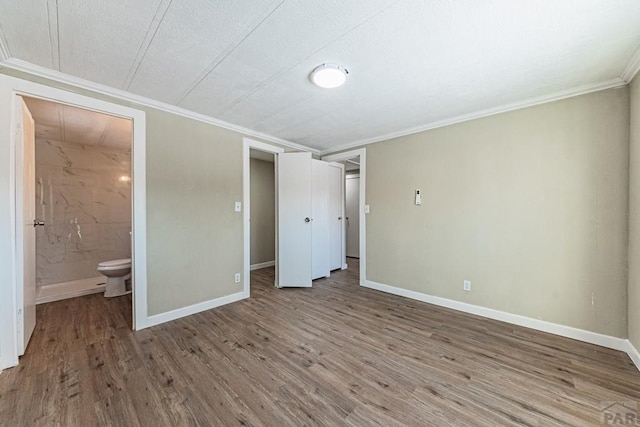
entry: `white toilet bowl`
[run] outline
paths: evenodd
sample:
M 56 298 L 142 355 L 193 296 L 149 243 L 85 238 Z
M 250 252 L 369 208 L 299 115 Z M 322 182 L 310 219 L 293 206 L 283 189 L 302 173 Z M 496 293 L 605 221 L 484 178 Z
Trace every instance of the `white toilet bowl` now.
M 129 293 L 132 291 L 127 289 L 127 282 L 131 277 L 131 258 L 101 262 L 98 264 L 97 271 L 107 277 L 106 286 L 104 296 L 107 297 L 114 297 L 124 295 Z

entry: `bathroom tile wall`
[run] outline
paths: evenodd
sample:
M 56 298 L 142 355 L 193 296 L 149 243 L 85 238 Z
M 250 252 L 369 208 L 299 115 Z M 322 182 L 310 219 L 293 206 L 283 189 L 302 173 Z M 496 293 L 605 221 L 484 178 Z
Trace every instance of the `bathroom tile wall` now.
M 96 269 L 98 262 L 131 257 L 131 185 L 130 181 L 131 159 L 130 149 L 124 150 L 69 143 L 36 138 L 36 215 L 47 224 L 36 229 L 36 278 L 37 286 L 100 276 Z

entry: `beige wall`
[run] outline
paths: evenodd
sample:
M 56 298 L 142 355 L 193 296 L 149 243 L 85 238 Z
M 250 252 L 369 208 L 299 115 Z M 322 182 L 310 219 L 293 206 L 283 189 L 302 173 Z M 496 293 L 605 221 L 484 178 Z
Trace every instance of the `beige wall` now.
M 630 142 L 630 201 L 629 224 L 629 275 L 628 298 L 628 337 L 636 349 L 640 349 L 640 75 L 637 75 L 630 86 L 630 121 L 631 125 Z
M 367 225 L 368 279 L 421 292 L 620 337 L 627 335 L 627 242 L 629 123 L 629 90 L 625 88 L 591 94 L 459 124 L 368 146 L 367 202 L 372 206 Z M 140 109 L 147 113 L 148 314 L 153 315 L 240 291 L 242 287 L 233 283 L 233 273 L 242 271 L 242 215 L 233 211 L 233 203 L 242 199 L 242 135 L 212 125 L 1 68 L 0 72 Z M 633 275 L 629 283 L 629 316 L 637 326 L 638 288 Z M 422 188 L 423 206 L 413 206 L 413 189 Z M 638 115 L 634 113 L 634 154 L 638 149 Z M 471 279 L 473 292 L 463 293 L 461 283 Z M 637 113 L 638 84 L 634 83 L 632 99 Z M 630 333 L 638 346 L 638 327 L 630 327 Z
M 234 211 L 234 201 L 242 201 L 242 136 L 237 133 L 173 114 L 145 108 L 147 115 L 147 212 L 148 302 L 150 315 L 164 312 L 241 291 L 243 285 L 234 283 L 234 274 L 242 271 L 242 214 Z
M 252 158 L 250 161 L 250 186 L 251 190 L 250 195 L 250 216 L 251 220 L 250 225 L 250 263 L 251 265 L 275 260 L 275 186 L 274 163 Z
M 367 146 L 367 202 L 372 207 L 367 219 L 367 280 L 618 337 L 626 337 L 627 239 L 629 121 L 629 93 L 627 87 L 594 93 L 458 124 Z M 422 189 L 422 206 L 413 205 L 415 188 Z M 463 279 L 472 281 L 472 292 L 462 291 Z
M 146 111 L 147 137 L 147 190 L 148 314 L 153 315 L 242 291 L 242 284 L 234 284 L 234 274 L 242 271 L 242 214 L 234 212 L 234 202 L 242 200 L 242 135 L 216 126 L 155 109 L 116 99 L 8 69 L 0 68 L 1 73 Z M 3 160 L 0 166 L 3 176 L 9 173 Z

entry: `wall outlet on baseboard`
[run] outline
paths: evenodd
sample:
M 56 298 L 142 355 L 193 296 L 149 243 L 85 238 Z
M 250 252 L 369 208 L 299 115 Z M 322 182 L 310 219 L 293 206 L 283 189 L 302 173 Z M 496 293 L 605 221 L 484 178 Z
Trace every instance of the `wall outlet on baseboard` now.
M 468 280 L 464 280 L 463 283 L 463 290 L 466 291 L 471 291 L 471 282 Z
M 240 283 L 241 279 L 241 275 L 240 273 L 236 273 L 234 277 L 234 282 L 236 283 Z

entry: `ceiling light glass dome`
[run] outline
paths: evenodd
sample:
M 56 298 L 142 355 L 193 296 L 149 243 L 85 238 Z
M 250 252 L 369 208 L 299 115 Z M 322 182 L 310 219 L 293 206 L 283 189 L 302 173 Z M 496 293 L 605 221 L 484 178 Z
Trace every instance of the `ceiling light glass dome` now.
M 312 83 L 322 88 L 335 88 L 341 86 L 345 83 L 348 72 L 344 67 L 337 64 L 329 64 L 325 63 L 315 68 L 311 73 L 309 77 Z

